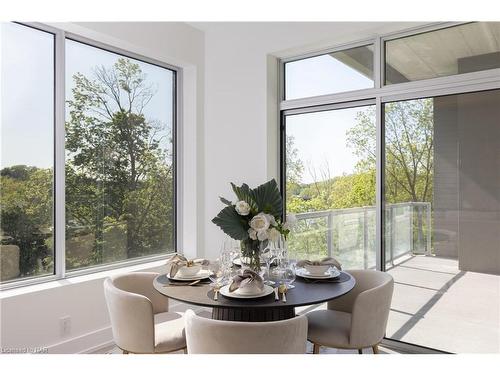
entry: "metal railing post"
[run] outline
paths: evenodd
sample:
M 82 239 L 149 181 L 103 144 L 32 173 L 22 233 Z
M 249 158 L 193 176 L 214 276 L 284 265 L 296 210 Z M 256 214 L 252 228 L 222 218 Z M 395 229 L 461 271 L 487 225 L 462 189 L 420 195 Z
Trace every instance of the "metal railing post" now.
M 367 209 L 365 206 L 363 209 L 363 242 L 364 262 L 364 269 L 368 269 L 368 228 L 367 221 L 368 217 L 367 213 Z
M 390 214 L 390 248 L 390 260 L 391 264 L 393 264 L 394 256 L 394 249 L 395 237 L 394 218 L 394 206 L 391 205 L 389 210 Z
M 409 224 L 410 222 L 409 229 L 409 235 L 410 247 L 409 251 L 413 254 L 415 253 L 414 250 L 415 246 L 414 241 L 414 234 L 413 230 L 414 222 L 414 211 L 415 207 L 413 202 L 411 202 L 409 206 L 410 210 L 409 217 Z M 418 205 L 417 208 L 418 210 Z
M 327 219 L 327 224 L 328 228 L 327 235 L 327 247 L 328 257 L 331 257 L 333 252 L 333 211 L 329 211 Z
M 426 215 L 427 217 L 426 230 L 427 238 L 426 251 L 426 255 L 431 255 L 431 203 L 427 201 L 426 207 L 427 211 Z

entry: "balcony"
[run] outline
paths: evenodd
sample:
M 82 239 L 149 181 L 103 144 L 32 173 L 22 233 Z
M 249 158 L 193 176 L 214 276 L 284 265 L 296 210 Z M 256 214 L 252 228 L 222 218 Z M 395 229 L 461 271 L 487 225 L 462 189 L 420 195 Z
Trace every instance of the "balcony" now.
M 462 271 L 459 267 L 459 259 L 436 255 L 432 246 L 436 233 L 429 230 L 431 221 L 431 204 L 424 202 L 407 202 L 386 206 L 385 221 L 386 270 L 395 278 L 395 288 L 387 330 L 388 338 L 450 352 L 463 353 L 500 353 L 500 276 L 485 273 Z M 306 257 L 311 259 L 331 255 L 338 259 L 345 269 L 354 268 L 376 268 L 375 227 L 375 207 L 360 207 L 339 210 L 299 213 L 297 229 L 290 238 L 289 246 L 292 254 L 298 258 Z

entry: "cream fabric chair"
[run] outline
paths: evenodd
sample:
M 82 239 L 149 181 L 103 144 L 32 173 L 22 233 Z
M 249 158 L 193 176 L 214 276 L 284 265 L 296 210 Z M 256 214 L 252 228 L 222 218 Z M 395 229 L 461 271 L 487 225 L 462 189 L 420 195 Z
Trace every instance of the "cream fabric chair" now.
M 115 343 L 125 354 L 132 353 L 165 353 L 180 350 L 186 348 L 184 325 L 184 317 L 178 313 L 168 312 L 168 298 L 156 291 L 153 286 L 153 280 L 159 274 L 150 272 L 136 272 L 105 279 L 104 288 Z
M 287 320 L 267 322 L 241 322 L 213 320 L 194 315 L 194 311 L 188 310 L 186 314 L 186 336 L 188 353 L 193 354 L 304 354 L 306 350 L 307 330 L 307 320 L 305 316 L 298 316 Z
M 378 345 L 384 337 L 391 303 L 394 283 L 392 276 L 384 272 L 369 270 L 353 270 L 348 272 L 356 278 L 356 285 L 350 292 L 343 296 L 329 302 L 327 310 L 314 311 L 305 315 L 308 319 L 308 340 L 314 344 L 313 353 L 318 354 L 320 346 L 347 349 L 357 349 L 361 355 L 363 348 L 372 347 L 374 353 L 378 353 Z

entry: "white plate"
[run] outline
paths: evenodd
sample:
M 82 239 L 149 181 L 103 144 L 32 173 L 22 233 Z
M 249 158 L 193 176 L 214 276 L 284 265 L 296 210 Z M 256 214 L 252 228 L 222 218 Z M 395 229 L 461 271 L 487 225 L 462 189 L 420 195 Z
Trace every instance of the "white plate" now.
M 225 285 L 220 289 L 219 293 L 224 296 L 226 297 L 233 298 L 239 298 L 243 299 L 258 298 L 263 297 L 268 295 L 274 293 L 274 289 L 268 285 L 264 285 L 264 289 L 260 293 L 253 295 L 247 295 L 239 294 L 238 295 L 237 290 L 233 292 L 229 292 L 229 285 Z
M 241 263 L 241 258 L 237 258 L 233 260 L 233 264 L 239 266 L 243 265 Z M 265 265 L 265 262 L 262 262 L 261 260 L 260 265 Z
M 340 271 L 336 269 L 328 271 L 323 275 L 314 275 L 302 268 L 298 269 L 297 268 L 296 274 L 297 276 L 305 278 L 314 279 L 328 279 L 335 278 L 339 276 L 340 276 Z
M 202 270 L 204 269 L 200 270 L 198 274 L 188 277 L 177 275 L 173 277 L 170 276 L 170 274 L 167 274 L 167 278 L 177 281 L 193 281 L 205 279 L 209 277 L 211 273 L 209 270 Z

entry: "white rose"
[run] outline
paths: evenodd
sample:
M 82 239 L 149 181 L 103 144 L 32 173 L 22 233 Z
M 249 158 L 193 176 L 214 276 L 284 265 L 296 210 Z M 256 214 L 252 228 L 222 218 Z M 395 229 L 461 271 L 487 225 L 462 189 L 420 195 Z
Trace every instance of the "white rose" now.
M 254 229 L 250 228 L 249 230 L 248 228 L 248 232 L 250 239 L 255 240 L 257 240 L 257 233 Z
M 276 229 L 274 228 L 272 228 L 267 231 L 267 234 L 270 241 L 274 241 L 273 242 L 278 240 L 281 233 Z
M 268 231 L 266 230 L 262 230 L 257 232 L 257 237 L 259 241 L 263 241 L 268 239 Z
M 245 201 L 239 201 L 235 203 L 235 208 L 238 214 L 245 216 L 249 214 L 250 212 L 250 205 Z
M 274 216 L 269 214 L 263 214 L 266 215 L 269 221 L 271 226 L 276 226 L 277 224 L 276 220 Z
M 252 218 L 249 224 L 251 228 L 255 230 L 256 232 L 265 231 L 269 228 L 270 224 L 270 221 L 267 215 L 263 213 L 259 213 Z

